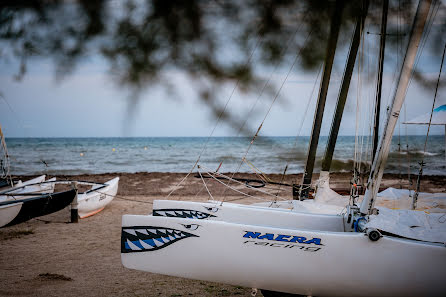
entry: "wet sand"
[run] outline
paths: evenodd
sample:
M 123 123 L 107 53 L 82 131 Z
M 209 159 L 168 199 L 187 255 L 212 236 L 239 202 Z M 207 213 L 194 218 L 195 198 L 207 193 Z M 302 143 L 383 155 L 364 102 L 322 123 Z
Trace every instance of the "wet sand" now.
M 34 219 L 18 225 L 0 229 L 0 296 L 178 296 L 250 296 L 251 289 L 201 281 L 197 281 L 130 270 L 123 267 L 120 258 L 120 249 L 121 215 L 126 214 L 151 214 L 153 199 L 165 199 L 167 195 L 185 175 L 181 173 L 137 173 L 135 174 L 112 174 L 65 176 L 57 176 L 58 180 L 69 179 L 104 182 L 116 176 L 120 176 L 118 195 L 102 212 L 88 218 L 80 220 L 78 224 L 68 223 L 70 219 L 70 209 L 65 209 L 57 213 Z M 183 200 L 204 201 L 209 199 L 200 179 L 192 175 L 187 182 L 173 193 L 170 199 Z M 216 200 L 225 197 L 226 201 L 234 201 L 240 203 L 251 203 L 257 201 L 251 199 L 240 199 L 240 195 L 235 196 L 226 192 L 225 186 L 206 178 L 207 185 Z M 446 192 L 446 177 L 442 176 L 423 177 L 421 190 L 425 192 Z M 350 174 L 331 174 L 331 187 L 338 192 L 348 191 L 350 184 Z M 383 189 L 390 186 L 407 188 L 409 184 L 407 177 L 403 181 L 398 175 L 385 175 L 383 183 Z M 288 175 L 282 180 L 281 175 L 267 175 L 272 180 L 285 183 L 299 182 L 300 176 Z M 291 199 L 291 188 L 284 186 L 273 188 L 272 193 L 280 192 L 280 198 Z M 236 177 L 258 179 L 255 175 L 240 174 Z M 21 177 L 25 180 L 31 177 Z

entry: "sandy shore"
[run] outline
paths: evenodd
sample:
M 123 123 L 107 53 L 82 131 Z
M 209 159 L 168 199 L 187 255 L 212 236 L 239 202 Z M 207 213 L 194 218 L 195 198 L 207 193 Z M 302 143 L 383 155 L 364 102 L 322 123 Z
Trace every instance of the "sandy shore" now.
M 105 210 L 76 224 L 69 223 L 70 213 L 68 209 L 11 227 L 0 229 L 0 296 L 174 296 L 250 296 L 251 289 L 207 282 L 190 280 L 124 269 L 120 259 L 120 249 L 121 215 L 126 214 L 149 214 L 152 209 L 151 202 L 156 199 L 163 199 L 185 175 L 177 173 L 138 173 L 134 174 L 112 174 L 65 176 L 57 176 L 58 179 L 73 179 L 103 182 L 118 175 L 120 179 L 118 195 Z M 178 200 L 207 200 L 208 196 L 202 186 L 201 179 L 191 176 L 186 184 L 173 193 L 171 197 Z M 446 192 L 446 176 L 432 176 L 423 178 L 422 191 L 429 192 Z M 220 184 L 205 180 L 217 200 L 223 198 L 242 203 L 254 202 L 249 200 L 239 200 L 240 196 L 230 196 Z M 350 174 L 332 174 L 331 179 L 331 187 L 340 192 L 348 191 L 350 182 Z M 410 185 L 407 177 L 403 181 L 398 175 L 385 175 L 383 187 L 401 187 L 406 188 Z M 282 181 L 281 175 L 272 175 L 268 178 L 290 184 L 301 177 L 289 175 Z M 273 191 L 283 190 L 280 197 L 291 199 L 291 190 L 285 186 Z M 252 175 L 241 174 L 239 178 L 257 178 Z M 21 177 L 25 180 L 30 177 Z

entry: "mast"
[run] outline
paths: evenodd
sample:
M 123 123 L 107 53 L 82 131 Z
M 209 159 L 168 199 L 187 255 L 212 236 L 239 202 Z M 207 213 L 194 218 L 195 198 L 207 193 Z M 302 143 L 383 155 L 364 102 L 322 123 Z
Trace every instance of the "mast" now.
M 374 158 L 365 194 L 362 202 L 360 206 L 360 214 L 370 214 L 375 202 L 375 198 L 378 192 L 384 169 L 385 164 L 387 159 L 393 134 L 405 96 L 411 75 L 418 48 L 423 32 L 426 21 L 430 10 L 431 0 L 420 0 L 415 17 L 410 36 L 406 52 L 398 81 L 397 87 L 395 91 L 385 127 L 379 143 L 375 158 Z
M 342 84 L 338 97 L 335 113 L 333 117 L 330 133 L 325 152 L 324 158 L 322 164 L 322 171 L 329 171 L 330 169 L 337 138 L 342 117 L 347 97 L 352 75 L 363 30 L 369 4 L 369 0 L 365 0 L 361 9 L 361 14 L 357 18 L 353 37 L 350 48 L 347 62 L 343 77 Z
M 376 152 L 378 144 L 379 126 L 381 105 L 382 83 L 383 70 L 384 60 L 385 42 L 386 38 L 387 18 L 388 8 L 388 0 L 383 0 L 382 22 L 381 24 L 380 41 L 379 64 L 378 73 L 377 88 L 376 93 L 375 114 L 373 136 L 373 140 L 372 159 L 374 159 Z
M 320 89 L 318 97 L 317 106 L 314 118 L 312 132 L 308 152 L 304 175 L 302 181 L 299 198 L 302 200 L 308 197 L 308 192 L 311 182 L 317 148 L 326 99 L 331 73 L 339 33 L 340 29 L 342 13 L 344 5 L 344 0 L 336 0 L 335 7 L 331 20 L 329 40 L 327 44 L 325 61 L 323 77 L 321 81 Z M 296 193 L 293 193 L 294 199 L 297 199 Z
M 10 164 L 9 155 L 7 149 L 5 138 L 4 136 L 0 124 L 0 152 L 2 152 L 2 156 L 0 156 L 0 178 L 5 180 L 8 184 L 12 186 L 13 182 L 10 173 Z

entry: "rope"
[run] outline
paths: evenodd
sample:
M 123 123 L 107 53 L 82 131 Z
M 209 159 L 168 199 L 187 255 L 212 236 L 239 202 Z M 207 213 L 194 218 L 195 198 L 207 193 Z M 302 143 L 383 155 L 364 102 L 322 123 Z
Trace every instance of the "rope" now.
M 198 166 L 198 172 L 205 187 L 209 195 L 214 202 L 215 199 L 214 198 L 210 192 L 205 181 L 204 180 L 202 175 L 199 169 L 200 169 L 200 166 Z
M 122 197 L 124 196 L 119 196 L 117 195 L 112 197 L 114 197 L 114 198 L 128 201 L 141 203 L 152 204 L 154 203 L 151 201 L 145 201 L 130 199 Z M 111 196 L 113 195 L 109 195 L 107 194 L 105 195 Z
M 255 199 L 266 200 L 265 198 L 257 197 L 247 194 L 228 185 L 218 179 L 217 176 L 228 180 L 245 186 L 253 190 L 264 194 L 272 197 L 277 198 L 277 196 L 273 194 L 261 190 L 248 184 L 242 182 L 220 173 L 216 172 L 215 171 L 215 175 L 210 173 L 209 171 L 206 171 L 207 174 L 221 184 L 234 191 L 241 194 Z M 201 168 L 206 169 L 206 167 L 202 166 L 201 167 Z M 223 199 L 221 203 L 225 202 L 224 201 Z
M 245 158 L 243 160 L 247 165 L 251 167 L 256 174 L 258 176 L 263 180 L 268 183 L 272 182 L 263 172 L 256 167 L 249 161 Z M 259 174 L 257 174 L 257 171 L 261 173 Z

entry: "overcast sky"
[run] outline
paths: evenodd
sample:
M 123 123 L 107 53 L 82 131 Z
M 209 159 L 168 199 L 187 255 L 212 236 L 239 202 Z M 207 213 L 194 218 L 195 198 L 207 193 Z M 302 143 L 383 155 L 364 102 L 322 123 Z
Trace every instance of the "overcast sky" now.
M 206 106 L 199 100 L 194 87 L 183 74 L 173 71 L 165 75 L 176 88 L 177 96 L 168 93 L 158 86 L 153 86 L 144 91 L 137 105 L 130 104 L 128 91 L 115 84 L 107 71 L 107 67 L 99 60 L 83 61 L 74 73 L 60 82 L 55 82 L 53 62 L 40 60 L 30 62 L 27 73 L 22 81 L 15 81 L 14 76 L 19 68 L 18 64 L 4 61 L 0 63 L 0 123 L 6 137 L 116 137 L 149 136 L 160 137 L 183 136 L 209 136 L 217 121 Z M 310 135 L 319 84 L 316 80 L 318 73 L 305 73 L 296 68 L 285 84 L 264 125 L 261 134 L 271 136 Z M 365 69 L 360 77 L 355 70 L 339 135 L 355 135 L 356 101 L 359 96 L 363 105 L 360 113 L 365 133 L 369 126 L 372 111 L 366 108 L 374 98 L 374 76 L 367 77 Z M 402 111 L 400 119 L 407 120 L 430 111 L 435 89 L 424 90 L 413 82 L 409 88 L 405 104 L 406 112 Z M 341 53 L 337 55 L 337 64 L 332 75 L 321 135 L 328 135 L 346 56 Z M 242 94 L 237 91 L 228 104 L 228 111 L 243 117 L 258 98 L 258 94 Z M 247 121 L 250 127 L 255 131 L 265 115 L 274 96 L 263 95 L 254 108 L 255 112 Z M 395 81 L 395 67 L 390 64 L 386 67 L 383 91 L 383 114 L 390 101 Z M 418 64 L 418 69 L 433 77 L 438 75 L 441 57 L 424 55 Z M 222 122 L 217 128 L 212 136 L 237 136 L 237 131 Z M 228 85 L 223 87 L 217 97 L 223 106 L 229 97 L 234 85 Z M 284 79 L 288 69 L 284 68 L 273 74 L 272 81 L 278 88 Z M 425 134 L 426 128 L 411 125 L 407 130 L 408 134 Z M 436 107 L 446 103 L 444 88 L 438 94 Z M 444 127 L 434 127 L 432 134 L 444 134 Z M 265 70 L 261 75 L 267 80 L 271 72 Z M 308 106 L 308 100 L 316 82 L 316 88 Z M 304 124 L 299 134 L 299 128 L 303 120 Z M 358 76 L 362 83 L 358 89 Z M 405 133 L 404 124 L 400 132 Z

